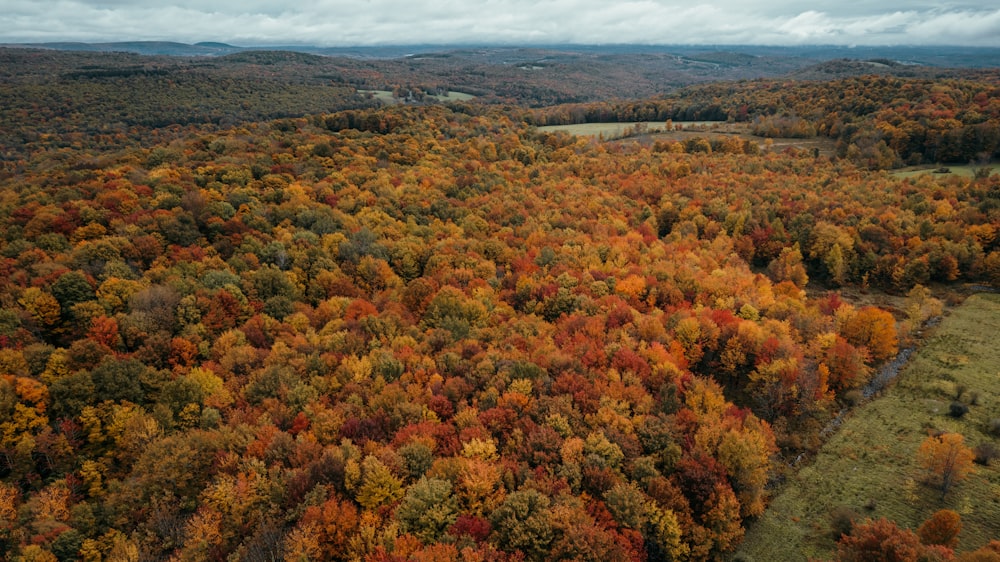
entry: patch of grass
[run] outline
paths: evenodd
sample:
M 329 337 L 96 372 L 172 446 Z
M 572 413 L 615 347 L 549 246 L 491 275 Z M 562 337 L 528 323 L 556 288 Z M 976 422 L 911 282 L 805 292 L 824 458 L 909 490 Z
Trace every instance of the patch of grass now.
M 813 462 L 788 480 L 763 516 L 750 526 L 739 554 L 758 560 L 797 561 L 832 558 L 836 545 L 831 532 L 831 512 L 850 508 L 865 518 L 887 517 L 913 530 L 938 509 L 951 508 L 962 515 L 963 527 L 958 550 L 970 551 L 1000 536 L 1000 461 L 995 459 L 953 487 L 943 502 L 938 491 L 923 484 L 921 470 L 916 460 L 916 451 L 930 430 L 960 432 L 969 448 L 999 440 L 989 433 L 990 421 L 1000 417 L 1000 346 L 995 346 L 995 334 L 1000 333 L 1000 295 L 974 295 L 952 311 L 910 361 L 896 384 L 878 399 L 859 408 L 819 452 Z M 968 413 L 959 419 L 948 416 L 950 397 L 942 396 L 943 391 L 952 392 L 959 386 L 979 393 L 978 405 L 971 405 Z
M 902 178 L 907 178 L 927 174 L 933 174 L 941 177 L 954 176 L 952 175 L 970 178 L 974 176 L 976 170 L 982 168 L 990 168 L 992 174 L 1000 173 L 1000 165 L 995 164 L 993 165 L 950 164 L 945 166 L 931 165 L 916 166 L 904 168 L 891 172 L 891 175 Z M 943 173 L 941 172 L 942 168 L 949 170 Z
M 590 136 L 594 137 L 601 136 L 606 139 L 623 137 L 627 129 L 635 130 L 637 126 L 644 128 L 647 133 L 664 132 L 665 122 L 634 122 L 630 123 L 610 122 L 588 123 L 570 125 L 538 126 L 538 130 L 543 132 L 562 131 L 578 136 Z M 673 122 L 673 127 L 676 129 L 707 128 L 720 125 L 724 122 L 708 121 L 698 121 L 694 122 Z
M 371 94 L 376 99 L 384 103 L 392 105 L 398 103 L 399 100 L 394 97 L 392 91 L 382 90 L 358 90 L 358 94 L 364 95 Z
M 468 101 L 476 98 L 476 96 L 466 93 L 454 91 L 450 91 L 444 95 L 440 95 L 430 96 L 440 101 L 444 102 L 457 101 Z
M 358 90 L 358 94 L 365 95 L 371 94 L 373 98 L 389 105 L 396 105 L 403 101 L 393 95 L 392 91 L 384 90 Z M 427 96 L 440 102 L 463 101 L 468 101 L 473 99 L 477 96 L 461 92 L 451 91 L 444 95 L 432 95 Z
M 782 138 L 767 139 L 750 133 L 750 126 L 746 123 L 734 123 L 719 121 L 672 121 L 670 130 L 666 130 L 666 123 L 661 121 L 651 122 L 620 122 L 586 123 L 582 124 L 542 126 L 537 129 L 542 132 L 563 131 L 575 136 L 600 137 L 606 140 L 612 140 L 635 137 L 637 128 L 642 132 L 637 136 L 657 141 L 668 141 L 683 142 L 692 138 L 706 138 L 710 140 L 723 140 L 734 136 L 755 142 L 763 149 L 781 151 L 790 148 L 809 151 L 818 150 L 821 155 L 830 156 L 834 154 L 835 142 L 831 139 L 823 137 L 816 137 L 804 139 Z

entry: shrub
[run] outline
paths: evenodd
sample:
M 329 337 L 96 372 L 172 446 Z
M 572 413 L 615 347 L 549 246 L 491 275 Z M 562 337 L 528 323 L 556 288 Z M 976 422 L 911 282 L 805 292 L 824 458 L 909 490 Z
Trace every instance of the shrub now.
M 969 407 L 965 404 L 961 402 L 957 401 L 953 401 L 949 407 L 949 415 L 955 418 L 961 418 L 969 412 Z
M 955 401 L 961 400 L 962 396 L 966 390 L 966 386 L 962 384 L 955 384 Z
M 920 526 L 917 533 L 923 545 L 940 545 L 954 549 L 958 543 L 958 536 L 962 528 L 961 518 L 957 512 L 945 508 L 936 512 Z
M 992 418 L 988 423 L 988 429 L 987 427 L 989 433 L 995 436 L 1000 436 L 1000 418 Z
M 996 458 L 1000 458 L 1000 449 L 994 443 L 988 442 L 984 442 L 973 448 L 974 458 L 974 463 L 982 465 L 987 465 Z
M 840 540 L 840 538 L 851 533 L 855 521 L 859 519 L 860 515 L 852 508 L 845 506 L 839 506 L 831 510 L 829 515 L 830 519 L 830 523 L 831 537 L 835 540 Z
M 866 521 L 855 526 L 850 535 L 843 536 L 838 543 L 838 559 L 842 562 L 871 562 L 883 560 L 888 561 L 917 561 L 923 549 L 918 536 L 912 531 L 899 528 L 895 522 L 884 519 Z

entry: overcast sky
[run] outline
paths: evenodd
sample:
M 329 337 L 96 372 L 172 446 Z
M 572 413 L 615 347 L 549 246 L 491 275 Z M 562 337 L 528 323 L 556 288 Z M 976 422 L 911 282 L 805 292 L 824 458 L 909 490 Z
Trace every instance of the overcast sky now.
M 791 45 L 814 44 L 859 45 L 962 45 L 1000 46 L 1000 0 L 963 1 L 889 0 L 709 0 L 705 2 L 670 0 L 510 0 L 442 0 L 433 2 L 408 0 L 169 0 L 0 0 L 0 42 L 166 40 L 186 42 L 221 41 L 243 46 L 300 43 L 327 46 L 434 44 L 544 44 L 548 43 L 741 44 Z

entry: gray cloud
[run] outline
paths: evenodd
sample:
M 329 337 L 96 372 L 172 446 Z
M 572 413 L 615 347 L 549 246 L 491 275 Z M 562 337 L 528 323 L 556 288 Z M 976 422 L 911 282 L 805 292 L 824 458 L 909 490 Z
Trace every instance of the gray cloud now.
M 729 44 L 952 45 L 1000 46 L 1000 4 L 995 0 L 980 3 L 911 1 L 875 2 L 868 0 L 815 0 L 804 8 L 801 0 L 774 0 L 752 3 L 741 0 L 719 0 L 695 4 L 673 0 L 627 0 L 621 3 L 604 0 L 442 0 L 434 3 L 399 0 L 300 0 L 289 4 L 268 0 L 175 0 L 166 6 L 158 0 L 8 0 L 0 18 L 0 42 L 157 40 L 196 41 L 224 41 L 242 45 L 309 43 L 323 46 L 438 43 L 513 43 L 520 44 L 563 43 Z

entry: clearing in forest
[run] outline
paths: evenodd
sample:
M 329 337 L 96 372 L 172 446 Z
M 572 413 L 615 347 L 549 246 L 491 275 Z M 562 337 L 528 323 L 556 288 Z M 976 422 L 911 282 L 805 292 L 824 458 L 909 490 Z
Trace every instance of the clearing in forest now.
M 971 448 L 984 443 L 1000 444 L 1000 439 L 989 431 L 990 421 L 1000 419 L 1000 349 L 995 340 L 1000 331 L 1000 294 L 971 296 L 960 306 L 952 310 L 907 365 L 897 381 L 884 395 L 860 407 L 822 448 L 812 462 L 788 480 L 763 516 L 749 527 L 740 552 L 745 560 L 781 562 L 831 558 L 837 546 L 831 532 L 831 511 L 837 508 L 853 509 L 861 519 L 885 517 L 896 521 L 900 526 L 915 529 L 936 510 L 947 508 L 960 513 L 963 524 L 958 551 L 974 550 L 994 538 L 1000 538 L 1000 459 L 988 466 L 976 465 L 974 473 L 953 487 L 942 502 L 940 491 L 924 484 L 916 453 L 922 441 L 932 432 L 959 432 Z M 968 413 L 958 419 L 949 415 L 951 404 L 957 400 L 968 405 Z
M 768 138 L 752 134 L 750 124 L 718 121 L 672 121 L 668 130 L 664 121 L 647 121 L 643 122 L 602 122 L 565 125 L 554 125 L 537 127 L 540 132 L 563 131 L 575 136 L 600 137 L 606 140 L 645 137 L 653 141 L 660 140 L 682 142 L 694 138 L 705 138 L 711 140 L 723 140 L 734 136 L 755 142 L 763 148 L 780 151 L 790 147 L 799 150 L 818 150 L 822 156 L 832 156 L 835 151 L 835 141 L 826 137 L 794 138 Z
M 602 136 L 606 139 L 620 138 L 626 136 L 630 136 L 639 130 L 645 133 L 661 133 L 665 132 L 666 123 L 662 121 L 647 121 L 645 122 L 601 122 L 564 125 L 554 125 L 537 127 L 542 132 L 563 131 L 575 136 L 591 136 L 595 137 Z M 719 121 L 688 121 L 686 122 L 672 122 L 672 130 L 704 133 L 714 130 L 727 123 Z
M 393 92 L 388 90 L 358 90 L 358 94 L 365 96 L 369 95 L 387 105 L 395 105 L 406 101 L 395 96 Z M 447 94 L 438 94 L 436 95 L 428 94 L 424 96 L 425 101 L 431 99 L 444 103 L 459 101 L 468 101 L 476 98 L 473 95 L 461 92 L 453 91 L 448 91 Z
M 969 178 L 974 177 L 977 170 L 984 169 L 989 169 L 990 174 L 1000 173 L 1000 164 L 987 165 L 961 164 L 949 164 L 944 166 L 930 166 L 926 165 L 909 167 L 896 170 L 891 172 L 891 175 L 902 178 L 914 177 L 926 174 L 934 174 L 942 176 L 959 176 Z

